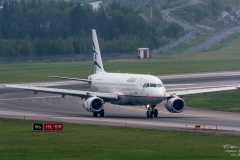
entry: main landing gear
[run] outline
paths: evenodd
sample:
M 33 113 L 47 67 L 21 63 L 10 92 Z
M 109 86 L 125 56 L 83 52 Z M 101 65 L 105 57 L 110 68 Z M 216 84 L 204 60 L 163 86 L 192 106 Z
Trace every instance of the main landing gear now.
M 146 117 L 147 119 L 151 118 L 152 119 L 154 117 L 158 117 L 158 111 L 159 110 L 155 109 L 156 105 L 148 105 L 146 106 L 147 110 L 146 113 Z
M 102 111 L 97 112 L 93 112 L 93 117 L 97 117 L 98 113 L 100 116 L 100 117 L 104 117 L 104 109 L 100 110 Z

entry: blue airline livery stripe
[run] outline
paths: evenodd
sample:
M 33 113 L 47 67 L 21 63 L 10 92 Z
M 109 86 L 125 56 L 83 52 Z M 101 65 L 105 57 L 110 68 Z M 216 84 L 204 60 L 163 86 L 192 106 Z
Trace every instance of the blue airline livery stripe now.
M 98 55 L 98 54 L 95 49 L 94 52 L 95 53 Z
M 92 44 L 95 51 L 95 45 L 93 41 L 92 40 Z
M 95 61 L 94 60 L 94 65 L 99 66 L 97 67 L 101 68 L 99 64 Z

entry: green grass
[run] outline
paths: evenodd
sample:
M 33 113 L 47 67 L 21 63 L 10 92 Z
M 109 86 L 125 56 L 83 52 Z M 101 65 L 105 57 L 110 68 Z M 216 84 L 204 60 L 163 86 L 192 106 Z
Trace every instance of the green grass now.
M 181 131 L 170 131 L 142 129 L 115 127 L 111 127 L 88 125 L 64 124 L 64 130 L 55 132 L 35 132 L 31 131 L 31 126 L 33 121 L 16 120 L 6 119 L 0 119 L 0 143 L 0 160 L 7 159 L 60 159 L 174 159 L 183 159 L 181 160 L 190 159 L 220 159 L 224 160 L 229 159 L 237 159 L 240 157 L 232 157 L 230 153 L 226 153 L 223 145 L 229 144 L 240 147 L 240 140 L 239 136 L 225 135 L 214 135 Z
M 240 93 L 239 89 L 234 91 L 229 91 L 210 93 L 205 96 L 201 95 L 190 95 L 185 97 L 184 100 L 186 101 L 186 105 L 189 106 L 208 109 L 217 110 L 229 111 L 234 112 L 240 112 L 240 105 L 239 101 Z M 209 60 L 212 59 L 216 59 L 216 62 L 222 62 L 222 67 L 216 64 L 215 63 L 212 67 L 216 69 L 222 70 L 224 68 L 228 68 L 231 60 L 236 59 L 236 63 L 240 63 L 239 58 L 240 54 L 239 52 L 240 48 L 239 43 L 240 45 L 240 41 L 239 37 L 240 35 L 238 32 L 238 34 L 230 36 L 230 38 L 225 40 L 209 49 L 210 51 L 199 53 L 195 55 L 195 58 L 203 59 L 204 57 Z M 207 62 L 203 62 L 203 65 L 208 64 L 210 64 Z M 236 66 L 237 68 L 235 69 L 239 70 L 240 68 Z M 232 61 L 234 66 L 235 62 Z M 213 48 L 217 49 L 219 50 L 213 50 L 215 49 Z M 211 66 L 206 66 L 207 68 Z
M 27 82 L 40 81 L 53 80 L 57 80 L 55 79 L 51 79 L 47 77 L 53 75 L 80 77 L 86 78 L 92 71 L 93 70 L 93 66 L 88 62 L 83 62 L 73 63 L 67 62 L 69 63 L 30 63 L 10 64 L 1 64 L 0 67 L 0 82 L 6 82 L 4 83 L 13 82 Z
M 104 67 L 106 71 L 111 72 L 118 72 L 118 70 L 122 73 L 159 74 L 189 73 L 194 72 L 220 71 L 235 70 L 240 70 L 240 51 L 239 53 L 240 47 L 239 42 L 240 44 L 239 34 L 231 36 L 230 39 L 226 40 L 221 43 L 224 47 L 215 46 L 212 48 L 218 48 L 218 50 L 210 51 L 193 54 L 178 54 L 205 39 L 210 36 L 208 34 L 199 36 L 195 39 L 183 44 L 178 47 L 160 54 L 147 60 L 134 59 L 130 59 L 114 60 L 104 61 Z M 93 73 L 93 61 L 88 61 L 86 62 L 79 62 L 71 63 L 73 62 L 49 63 L 30 63 L 20 64 L 16 63 L 8 64 L 0 64 L 0 83 L 21 82 L 46 81 L 57 80 L 48 78 L 48 76 L 53 75 L 73 77 L 80 78 L 86 78 Z
M 240 141 L 239 136 L 221 135 L 213 135 L 198 133 L 141 129 L 84 125 L 64 124 L 64 131 L 58 132 L 35 132 L 31 131 L 31 125 L 33 121 L 14 120 L 6 119 L 0 119 L 0 159 L 175 159 L 239 159 L 239 157 L 232 157 L 230 153 L 226 153 L 222 145 L 231 144 L 240 147 Z M 229 43 L 224 47 L 216 51 L 212 51 L 195 54 L 183 54 L 165 53 L 153 59 L 145 60 L 132 59 L 126 60 L 113 60 L 104 62 L 105 69 L 109 72 L 116 72 L 120 69 L 120 72 L 161 74 L 172 73 L 195 72 L 240 69 L 239 38 Z M 11 82 L 42 81 L 53 80 L 48 78 L 49 75 L 54 75 L 74 77 L 85 78 L 93 71 L 93 62 L 78 62 L 76 63 L 38 63 L 16 64 L 0 64 L 0 82 Z M 205 96 L 193 95 L 195 96 L 186 96 L 185 101 L 188 106 L 201 107 L 209 109 L 233 111 L 238 111 L 240 91 L 228 91 L 226 92 L 212 93 Z
M 112 60 L 108 61 L 104 61 L 104 66 L 106 71 L 111 72 L 118 72 L 118 69 L 121 73 L 125 73 L 156 74 L 166 74 L 200 72 L 215 71 L 240 70 L 240 55 L 239 51 L 240 49 L 239 42 L 240 44 L 240 39 L 237 39 L 228 44 L 224 47 L 220 49 L 215 51 L 203 52 L 195 54 L 174 54 L 167 53 L 161 54 L 151 59 L 146 60 L 134 59 Z M 84 78 L 93 73 L 93 64 L 92 60 L 87 62 L 77 62 L 73 63 L 69 62 L 65 63 L 35 63 L 15 64 L 17 63 L 9 64 L 0 64 L 0 83 L 19 82 L 48 81 L 57 79 L 51 79 L 47 77 L 50 75 L 67 76 L 71 77 Z
M 218 43 L 212 46 L 205 51 L 213 51 L 218 50 L 225 47 L 226 46 L 230 43 L 234 41 L 239 39 L 240 37 L 240 33 L 235 33 L 237 34 L 234 34 L 230 36 L 226 39 L 225 39 Z M 235 44 L 230 44 L 233 45 Z M 237 42 L 239 42 L 238 40 Z
M 194 107 L 207 109 L 214 110 L 218 110 L 236 112 L 240 112 L 240 98 L 239 100 L 240 94 L 240 90 L 232 90 L 234 91 L 229 91 L 210 93 L 205 96 L 203 95 L 190 95 L 185 97 L 184 99 L 186 103 L 187 107 L 188 106 Z
M 118 70 L 122 73 L 127 73 L 152 74 L 157 75 L 155 74 L 186 73 L 197 72 L 218 71 L 235 70 L 240 69 L 240 58 L 228 58 L 222 59 L 206 58 L 202 57 L 198 58 L 188 56 L 188 58 L 183 56 L 180 58 L 168 57 L 164 57 L 161 59 L 137 60 L 138 59 L 126 60 L 116 60 L 108 61 L 104 62 L 104 67 L 107 72 L 118 72 Z M 93 66 L 92 62 L 79 62 L 75 63 L 38 63 L 16 64 L 0 64 L 0 83 L 19 82 L 47 81 L 57 79 L 51 79 L 47 77 L 52 75 L 73 77 L 80 78 L 87 78 L 87 76 L 93 73 Z
M 215 34 L 211 33 L 207 33 L 205 34 L 199 35 L 195 37 L 193 37 L 189 40 L 179 45 L 179 46 L 169 50 L 165 51 L 159 54 L 168 55 L 177 54 L 182 53 L 193 47 L 206 40 Z

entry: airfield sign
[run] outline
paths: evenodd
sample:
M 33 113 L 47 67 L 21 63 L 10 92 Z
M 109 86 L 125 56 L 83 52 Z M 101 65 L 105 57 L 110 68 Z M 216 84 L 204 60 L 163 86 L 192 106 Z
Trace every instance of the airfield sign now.
M 43 130 L 43 124 L 38 124 L 40 123 L 36 124 L 33 124 L 32 126 L 32 130 L 36 131 L 40 131 Z
M 52 131 L 63 130 L 63 123 L 35 123 L 33 124 L 32 125 L 32 130 L 35 131 Z
M 63 124 L 61 123 L 44 123 L 44 130 L 63 130 Z

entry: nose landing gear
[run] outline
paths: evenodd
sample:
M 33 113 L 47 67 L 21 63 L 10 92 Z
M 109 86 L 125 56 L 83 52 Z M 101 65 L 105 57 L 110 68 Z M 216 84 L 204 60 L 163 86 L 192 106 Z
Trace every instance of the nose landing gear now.
M 147 119 L 151 118 L 152 119 L 154 117 L 158 117 L 158 111 L 159 110 L 155 109 L 156 105 L 148 105 L 146 106 L 147 110 L 146 113 L 146 117 Z

